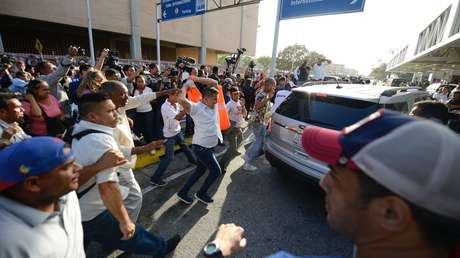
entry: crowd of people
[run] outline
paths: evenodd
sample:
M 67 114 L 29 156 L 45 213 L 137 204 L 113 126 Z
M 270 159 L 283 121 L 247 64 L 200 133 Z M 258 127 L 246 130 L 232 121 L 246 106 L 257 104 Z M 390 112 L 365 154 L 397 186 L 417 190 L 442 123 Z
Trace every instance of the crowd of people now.
M 173 251 L 182 238 L 176 234 L 167 239 L 153 234 L 137 223 L 142 204 L 142 192 L 133 172 L 137 154 L 154 152 L 164 146 L 165 154 L 150 179 L 150 184 L 160 187 L 168 184 L 161 178 L 174 158 L 174 147 L 179 144 L 189 163 L 197 166 L 177 195 L 178 199 L 187 205 L 196 200 L 206 205 L 214 202 L 209 189 L 227 170 L 229 163 L 239 154 L 245 128 L 252 129 L 256 139 L 245 152 L 243 170 L 257 171 L 254 161 L 263 154 L 263 144 L 271 114 L 296 86 L 309 79 L 310 68 L 303 64 L 291 75 L 272 78 L 249 70 L 242 76 L 225 73 L 217 67 L 196 67 L 183 60 L 163 71 L 154 63 L 140 67 L 129 65 L 120 66 L 107 63 L 108 49 L 103 49 L 95 66 L 77 60 L 78 48 L 70 47 L 66 56 L 56 64 L 45 59 L 32 62 L 15 61 L 7 57 L 2 58 L 0 105 L 0 226 L 3 230 L 0 240 L 0 257 L 84 257 L 86 249 L 92 241 L 100 244 L 108 251 L 118 249 L 131 253 L 162 257 Z M 460 238 L 460 212 L 456 156 L 460 154 L 460 141 L 457 135 L 440 123 L 447 124 L 448 109 L 460 108 L 460 94 L 454 90 L 450 101 L 446 101 L 444 89 L 434 97 L 442 102 L 427 101 L 416 104 L 410 114 L 422 119 L 382 110 L 340 132 L 308 126 L 302 137 L 303 146 L 309 155 L 330 165 L 331 170 L 320 183 L 325 193 L 329 224 L 336 230 L 350 237 L 356 243 L 356 257 L 412 257 L 416 258 L 455 257 L 455 248 Z M 245 247 L 244 229 L 233 224 L 220 226 L 215 240 L 205 246 L 203 255 L 207 257 L 227 257 Z M 327 60 L 320 60 L 313 69 L 314 80 L 321 80 Z M 225 142 L 228 148 L 221 160 L 216 159 L 214 149 Z M 209 171 L 199 190 L 192 196 L 189 191 Z M 191 149 L 184 141 L 185 135 L 193 135 Z M 293 257 L 286 253 L 278 253 L 271 257 Z M 186 128 L 184 133 L 181 124 L 185 119 Z M 394 146 L 404 146 L 395 150 Z

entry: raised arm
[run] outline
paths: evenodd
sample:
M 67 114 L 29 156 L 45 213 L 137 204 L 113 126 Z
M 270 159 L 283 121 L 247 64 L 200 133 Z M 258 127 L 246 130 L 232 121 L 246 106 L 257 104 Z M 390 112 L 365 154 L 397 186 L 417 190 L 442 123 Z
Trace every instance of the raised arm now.
M 109 49 L 104 48 L 101 53 L 99 57 L 95 66 L 96 69 L 102 71 L 105 60 L 107 58 L 109 51 Z
M 191 103 L 187 100 L 185 98 L 183 94 L 181 92 L 178 98 L 178 101 L 179 103 L 183 108 L 186 113 L 190 113 L 191 109 Z

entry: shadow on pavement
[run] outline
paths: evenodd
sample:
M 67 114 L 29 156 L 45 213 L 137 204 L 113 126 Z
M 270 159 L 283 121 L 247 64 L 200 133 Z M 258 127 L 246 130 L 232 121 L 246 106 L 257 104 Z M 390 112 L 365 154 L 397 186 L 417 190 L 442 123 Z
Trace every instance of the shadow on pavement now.
M 219 224 L 234 223 L 245 228 L 248 245 L 243 252 L 232 257 L 262 258 L 283 249 L 296 255 L 314 255 L 321 256 L 332 255 L 351 256 L 352 248 L 352 243 L 331 231 L 326 222 L 326 214 L 324 208 L 324 195 L 318 186 L 314 186 L 295 177 L 286 176 L 267 164 L 267 160 L 263 157 L 257 160 L 258 171 L 252 172 L 245 171 L 240 168 L 235 171 L 228 171 L 231 180 L 226 189 L 226 197 L 221 209 L 221 215 Z M 214 235 L 209 237 L 208 243 L 214 239 Z M 199 254 L 196 258 L 202 258 Z

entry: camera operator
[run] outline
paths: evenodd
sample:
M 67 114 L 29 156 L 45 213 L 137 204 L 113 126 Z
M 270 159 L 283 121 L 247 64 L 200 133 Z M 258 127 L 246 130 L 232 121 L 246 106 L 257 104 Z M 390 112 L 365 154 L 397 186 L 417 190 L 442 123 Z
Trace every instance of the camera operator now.
M 47 82 L 50 88 L 52 94 L 59 102 L 63 111 L 65 116 L 69 117 L 71 116 L 71 112 L 69 99 L 63 87 L 59 82 L 62 77 L 66 76 L 70 67 L 74 61 L 74 57 L 79 53 L 79 48 L 74 46 L 70 46 L 68 50 L 68 54 L 61 60 L 60 64 L 54 72 L 53 69 L 54 65 L 48 61 L 43 61 L 38 64 L 39 79 Z

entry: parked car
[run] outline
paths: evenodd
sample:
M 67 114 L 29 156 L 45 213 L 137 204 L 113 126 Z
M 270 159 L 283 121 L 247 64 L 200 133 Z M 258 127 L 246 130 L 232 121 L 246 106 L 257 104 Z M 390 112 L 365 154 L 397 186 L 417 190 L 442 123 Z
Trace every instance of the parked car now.
M 356 84 L 350 84 L 336 85 L 331 84 L 327 85 L 317 85 L 295 89 L 277 109 L 273 114 L 266 138 L 264 147 L 267 160 L 282 173 L 286 171 L 293 171 L 310 179 L 319 180 L 328 170 L 326 164 L 313 159 L 304 152 L 301 143 L 301 136 L 304 129 L 308 126 L 318 126 L 338 130 L 353 124 L 358 121 L 381 108 L 385 108 L 407 113 L 411 110 L 414 103 L 429 98 L 428 93 L 420 88 L 402 87 L 392 87 Z

